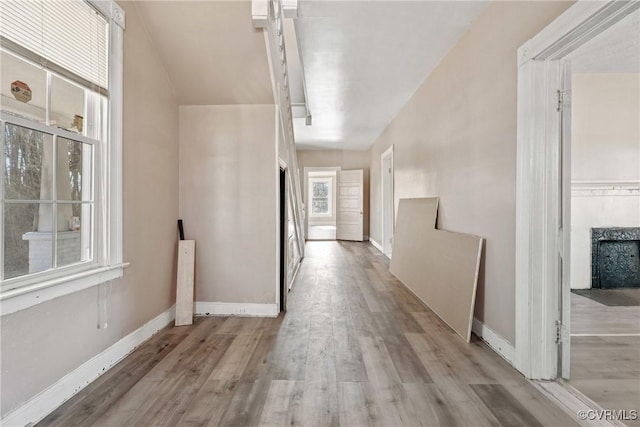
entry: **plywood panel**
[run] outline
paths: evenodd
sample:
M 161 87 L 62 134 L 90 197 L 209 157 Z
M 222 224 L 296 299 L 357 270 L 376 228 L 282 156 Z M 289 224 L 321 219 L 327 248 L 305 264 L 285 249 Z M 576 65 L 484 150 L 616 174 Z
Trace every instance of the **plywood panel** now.
M 390 266 L 390 271 L 457 333 L 469 343 L 482 245 L 481 237 L 435 229 L 438 205 L 438 198 L 420 198 L 418 199 L 401 199 L 399 205 L 393 254 Z
M 177 279 L 176 302 L 176 314 L 175 325 L 177 326 L 193 324 L 194 286 L 195 250 L 195 240 L 180 240 L 178 248 L 178 260 Z

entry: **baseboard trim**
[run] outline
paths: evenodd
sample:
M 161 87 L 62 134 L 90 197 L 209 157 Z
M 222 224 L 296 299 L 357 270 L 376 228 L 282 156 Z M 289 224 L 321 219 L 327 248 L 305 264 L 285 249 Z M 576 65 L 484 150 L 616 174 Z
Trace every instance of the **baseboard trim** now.
M 369 242 L 378 250 L 382 253 L 383 253 L 382 245 L 373 239 L 374 238 L 369 237 Z
M 23 426 L 35 424 L 41 420 L 107 371 L 131 353 L 139 346 L 169 324 L 175 319 L 175 305 L 120 340 L 102 352 L 90 359 L 32 398 L 23 405 L 0 419 L 0 425 L 7 426 Z
M 251 317 L 277 317 L 278 313 L 278 309 L 276 304 L 235 303 L 197 301 L 195 304 L 195 316 L 228 316 Z
M 497 333 L 474 317 L 472 324 L 472 332 L 488 344 L 490 348 L 500 355 L 504 359 L 513 366 L 515 358 L 515 350 L 514 346 Z
M 568 415 L 574 419 L 581 413 L 588 414 L 603 414 L 605 411 L 601 406 L 562 379 L 554 381 L 550 381 L 528 380 L 532 385 Z M 603 416 L 598 416 L 594 418 L 588 417 L 579 421 L 580 425 L 584 426 L 603 427 L 607 426 L 624 427 L 627 425 L 620 421 L 607 419 Z

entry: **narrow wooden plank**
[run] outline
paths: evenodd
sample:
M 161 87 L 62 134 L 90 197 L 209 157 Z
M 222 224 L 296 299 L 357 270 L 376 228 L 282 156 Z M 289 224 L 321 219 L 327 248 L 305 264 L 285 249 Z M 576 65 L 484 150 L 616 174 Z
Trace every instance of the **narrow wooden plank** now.
M 339 425 L 338 393 L 336 381 L 327 380 L 305 381 L 302 402 L 302 416 L 301 425 L 308 426 L 326 427 Z
M 253 381 L 240 381 L 237 386 L 236 391 L 219 424 L 221 426 L 243 426 L 250 427 L 259 425 L 261 416 L 267 397 L 271 382 L 270 379 L 261 378 Z
M 302 407 L 303 383 L 298 381 L 276 380 L 271 382 L 263 410 L 261 416 L 259 425 L 267 427 L 274 426 L 297 425 L 301 425 L 302 415 Z
M 503 427 L 542 427 L 542 425 L 533 414 L 526 409 L 519 401 L 500 384 L 475 384 L 470 387 L 482 400 L 499 421 Z
M 260 338 L 260 335 L 238 335 L 229 346 L 222 359 L 218 365 L 214 369 L 211 373 L 209 379 L 216 380 L 239 380 L 241 377 L 250 359 L 252 354 L 256 347 Z
M 338 383 L 339 421 L 341 426 L 348 426 L 361 427 L 377 424 L 378 418 L 376 407 L 372 399 L 368 395 L 366 383 L 362 382 L 352 382 L 346 381 Z
M 367 381 L 366 370 L 358 340 L 356 330 L 349 314 L 342 314 L 332 319 L 333 327 L 333 344 L 335 353 L 336 381 Z
M 368 378 L 371 385 L 375 387 L 388 387 L 394 385 L 400 384 L 401 380 L 398 374 L 382 338 L 378 337 L 359 337 L 359 342 Z
M 243 372 L 241 379 L 245 381 L 254 380 L 261 378 L 273 378 L 274 371 L 273 366 L 270 362 L 270 355 L 275 351 L 277 343 L 277 335 L 271 334 L 267 334 L 261 336 Z
M 428 427 L 449 426 L 446 422 L 450 422 L 454 419 L 448 411 L 443 411 L 440 407 L 437 411 L 433 407 L 433 402 L 438 400 L 438 396 L 434 394 L 434 390 L 437 391 L 437 387 L 431 387 L 427 384 L 421 383 L 405 383 L 403 387 L 411 403 L 413 410 L 413 417 L 421 426 Z M 444 405 L 435 405 L 442 406 Z
M 229 317 L 224 319 L 224 321 L 216 331 L 215 334 L 245 335 L 254 335 L 262 333 L 270 319 L 258 317 Z
M 190 402 L 184 412 L 175 425 L 188 427 L 205 426 L 209 425 L 213 426 L 218 425 L 231 400 L 234 395 L 237 384 L 237 381 L 214 380 L 208 380 Z
M 382 333 L 384 344 L 403 383 L 417 382 L 430 383 L 432 380 L 427 371 L 424 365 L 417 356 L 413 349 L 401 331 L 401 325 L 396 322 L 393 313 L 377 313 L 374 317 L 379 329 Z
M 444 398 L 448 406 L 452 408 L 457 421 L 456 424 L 467 426 L 490 427 L 497 427 L 502 425 L 500 423 L 483 402 L 463 379 L 456 377 L 444 377 L 434 377 L 434 383 Z
M 406 333 L 405 336 L 422 364 L 429 369 L 430 377 L 441 376 L 451 376 L 455 375 L 453 370 L 439 355 L 436 349 L 431 346 L 426 338 L 422 334 L 412 333 Z
M 175 326 L 190 325 L 193 323 L 194 297 L 195 257 L 195 240 L 180 240 L 178 247 L 177 283 L 176 294 L 176 311 Z

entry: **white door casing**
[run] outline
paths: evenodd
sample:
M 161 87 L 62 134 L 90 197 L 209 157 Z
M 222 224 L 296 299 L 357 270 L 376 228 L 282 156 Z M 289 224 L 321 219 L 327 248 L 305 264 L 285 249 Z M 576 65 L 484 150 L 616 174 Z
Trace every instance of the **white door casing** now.
M 559 200 L 561 208 L 560 216 L 561 220 L 560 234 L 561 244 L 559 250 L 561 261 L 560 272 L 561 276 L 560 321 L 558 330 L 560 345 L 560 362 L 561 376 L 566 379 L 570 379 L 571 341 L 570 330 L 571 320 L 571 288 L 570 284 L 571 222 L 571 66 L 570 61 L 563 60 L 561 64 L 561 86 L 558 103 L 561 124 L 560 135 L 560 166 L 561 170 L 560 183 L 560 195 Z
M 392 256 L 394 231 L 395 228 L 394 223 L 395 219 L 394 214 L 394 185 L 393 162 L 393 145 L 381 155 L 381 175 L 382 183 L 381 187 L 382 215 L 382 229 L 381 238 L 382 252 L 388 257 Z
M 364 236 L 363 217 L 363 170 L 338 171 L 338 181 L 336 237 L 339 240 L 362 241 Z
M 327 172 L 336 171 L 336 175 L 342 168 L 337 166 L 335 167 L 303 167 L 303 184 L 302 199 L 304 202 L 304 216 L 303 220 L 304 224 L 304 236 L 306 240 L 309 232 L 309 221 L 310 201 L 310 197 L 308 189 L 309 185 L 309 173 L 312 172 L 329 171 Z

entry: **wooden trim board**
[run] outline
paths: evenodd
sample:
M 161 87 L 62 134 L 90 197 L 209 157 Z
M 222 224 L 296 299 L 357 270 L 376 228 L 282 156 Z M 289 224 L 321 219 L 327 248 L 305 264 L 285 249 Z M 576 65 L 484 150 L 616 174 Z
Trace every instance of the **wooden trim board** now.
M 193 324 L 194 298 L 195 256 L 195 240 L 180 240 L 178 248 L 177 285 L 176 292 L 176 311 L 175 326 L 189 325 Z
M 469 343 L 470 339 L 483 239 L 476 236 L 435 229 L 438 205 L 438 198 L 418 198 L 414 199 L 401 199 L 399 203 L 393 252 L 389 271 L 402 282 L 460 336 Z

